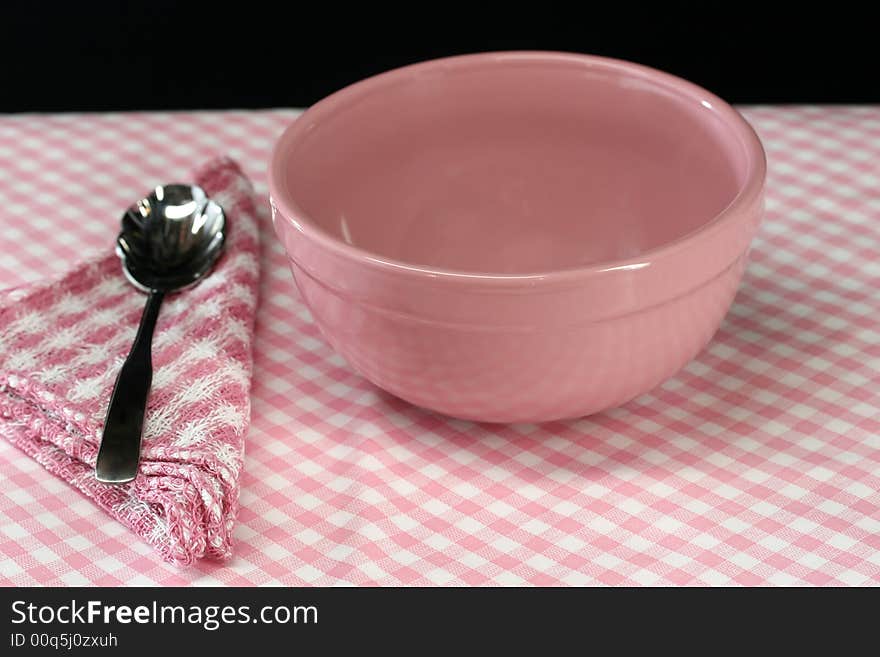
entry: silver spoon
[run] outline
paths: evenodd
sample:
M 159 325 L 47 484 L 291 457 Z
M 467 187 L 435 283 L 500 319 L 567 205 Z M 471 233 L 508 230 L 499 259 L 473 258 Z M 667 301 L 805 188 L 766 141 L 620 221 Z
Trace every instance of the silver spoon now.
M 195 185 L 172 184 L 157 187 L 150 195 L 129 208 L 122 218 L 116 251 L 122 260 L 124 275 L 135 287 L 149 295 L 133 345 L 118 375 L 107 412 L 95 470 L 96 478 L 101 482 L 118 484 L 132 481 L 137 475 L 145 410 L 152 377 L 151 348 L 152 336 L 163 298 L 167 294 L 194 285 L 210 271 L 222 252 L 225 240 L 225 216 L 221 207 L 209 199 L 203 189 Z

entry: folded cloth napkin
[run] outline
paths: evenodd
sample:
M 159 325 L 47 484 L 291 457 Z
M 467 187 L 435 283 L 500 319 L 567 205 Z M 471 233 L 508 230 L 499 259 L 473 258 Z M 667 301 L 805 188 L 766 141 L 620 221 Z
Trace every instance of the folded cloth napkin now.
M 252 186 L 235 163 L 225 158 L 211 162 L 196 172 L 195 181 L 226 210 L 228 235 L 226 249 L 213 272 L 197 286 L 165 299 L 154 335 L 152 355 L 154 373 L 145 421 L 139 475 L 128 485 L 105 485 L 96 480 L 93 472 L 105 415 L 115 378 L 132 343 L 146 298 L 127 282 L 111 246 L 104 255 L 77 266 L 61 278 L 16 289 L 0 298 L 0 434 L 80 491 L 152 544 L 166 560 L 187 565 L 202 557 L 221 559 L 230 556 L 244 441 L 250 413 L 251 346 L 259 277 L 258 232 Z

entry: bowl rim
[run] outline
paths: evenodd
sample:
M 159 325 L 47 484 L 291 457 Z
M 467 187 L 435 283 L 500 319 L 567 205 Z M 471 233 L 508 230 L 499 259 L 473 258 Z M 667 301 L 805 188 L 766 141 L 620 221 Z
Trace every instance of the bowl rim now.
M 305 110 L 279 136 L 272 150 L 268 172 L 268 180 L 273 220 L 279 215 L 305 237 L 345 260 L 354 261 L 378 271 L 430 279 L 434 282 L 445 281 L 507 286 L 511 284 L 534 283 L 570 283 L 590 275 L 643 269 L 658 261 L 674 258 L 682 251 L 726 228 L 740 216 L 743 209 L 751 207 L 761 198 L 766 180 L 766 154 L 757 133 L 745 118 L 725 100 L 690 81 L 654 68 L 620 59 L 570 52 L 525 50 L 476 53 L 433 59 L 393 69 L 361 80 L 336 91 Z M 318 225 L 291 197 L 281 175 L 290 146 L 308 131 L 308 118 L 322 114 L 361 95 L 375 92 L 408 76 L 436 69 L 451 71 L 462 66 L 501 64 L 514 61 L 553 64 L 573 63 L 645 79 L 677 94 L 698 101 L 722 119 L 724 124 L 740 141 L 745 150 L 747 170 L 745 179 L 736 195 L 724 209 L 690 232 L 629 258 L 608 260 L 570 267 L 518 274 L 473 271 L 423 265 L 387 257 L 344 242 Z

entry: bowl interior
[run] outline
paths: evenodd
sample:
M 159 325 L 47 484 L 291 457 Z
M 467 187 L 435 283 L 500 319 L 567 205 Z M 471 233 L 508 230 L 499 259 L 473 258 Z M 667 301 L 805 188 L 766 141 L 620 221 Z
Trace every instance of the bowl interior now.
M 673 79 L 584 58 L 490 57 L 402 70 L 355 87 L 318 105 L 301 119 L 306 122 L 283 154 L 280 182 L 304 218 L 338 239 L 379 256 L 417 265 L 470 272 L 521 274 L 563 269 L 633 257 L 689 234 L 718 215 L 736 196 L 748 177 L 747 157 L 742 143 L 712 105 L 690 87 L 680 88 Z

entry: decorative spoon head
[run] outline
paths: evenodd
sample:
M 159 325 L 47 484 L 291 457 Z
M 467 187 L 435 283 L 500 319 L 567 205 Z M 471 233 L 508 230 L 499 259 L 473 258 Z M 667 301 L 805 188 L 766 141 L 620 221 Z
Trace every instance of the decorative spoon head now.
M 209 198 L 200 186 L 182 184 L 171 184 L 156 187 L 152 193 L 129 208 L 122 217 L 116 250 L 123 263 L 123 271 L 130 282 L 141 291 L 156 290 L 170 292 L 194 285 L 209 272 L 221 254 L 225 241 L 225 216 L 221 207 Z

